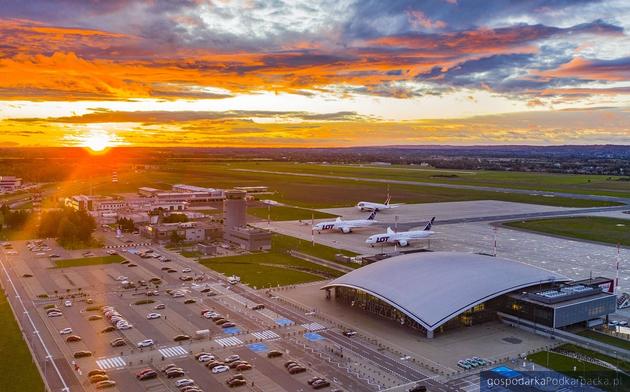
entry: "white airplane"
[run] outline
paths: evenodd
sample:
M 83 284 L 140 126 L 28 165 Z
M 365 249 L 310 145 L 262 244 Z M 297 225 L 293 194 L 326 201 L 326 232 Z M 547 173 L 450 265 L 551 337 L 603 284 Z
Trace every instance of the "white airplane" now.
M 379 203 L 363 201 L 359 202 L 356 206 L 359 210 L 364 211 L 377 211 L 394 208 L 404 205 L 402 203 L 398 204 L 390 204 L 391 197 L 392 196 L 388 195 L 385 203 Z
M 419 230 L 402 232 L 395 232 L 389 227 L 387 228 L 387 232 L 373 235 L 367 238 L 365 242 L 373 247 L 374 245 L 384 243 L 396 244 L 402 247 L 408 246 L 410 241 L 427 238 L 434 234 L 434 233 L 431 229 L 436 217 L 433 217 L 423 230 Z
M 342 232 L 346 234 L 351 232 L 353 228 L 358 228 L 367 227 L 379 222 L 374 219 L 376 215 L 376 211 L 374 211 L 365 219 L 350 220 L 344 221 L 339 217 L 334 221 L 321 222 L 313 226 L 313 230 L 317 231 L 319 233 L 325 230 L 337 230 Z

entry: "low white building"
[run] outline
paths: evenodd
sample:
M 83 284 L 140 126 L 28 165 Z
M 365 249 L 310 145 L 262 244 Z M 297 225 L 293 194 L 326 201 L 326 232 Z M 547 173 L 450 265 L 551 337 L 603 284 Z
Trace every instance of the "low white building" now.
M 22 179 L 18 177 L 12 176 L 0 176 L 0 192 L 12 192 L 18 190 L 22 185 Z

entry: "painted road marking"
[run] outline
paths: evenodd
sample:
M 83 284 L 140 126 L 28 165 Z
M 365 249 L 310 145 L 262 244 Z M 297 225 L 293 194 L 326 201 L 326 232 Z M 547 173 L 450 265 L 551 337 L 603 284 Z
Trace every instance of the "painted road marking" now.
M 318 331 L 326 329 L 326 327 L 318 323 L 314 322 L 312 323 L 302 324 L 301 326 L 308 330 L 309 331 Z
M 168 347 L 159 349 L 159 351 L 163 357 L 172 357 L 181 356 L 189 354 L 187 350 L 180 346 L 171 346 L 173 347 Z
M 227 347 L 240 345 L 244 343 L 238 338 L 236 337 L 226 337 L 228 338 L 223 338 L 215 339 L 214 341 L 223 347 Z
M 276 333 L 270 330 L 264 330 L 266 331 L 254 332 L 251 334 L 258 339 L 264 340 L 277 339 L 281 337 Z
M 104 370 L 109 369 L 117 368 L 121 368 L 126 366 L 126 364 L 123 358 L 119 356 L 116 357 L 108 358 L 97 360 L 96 362 L 100 369 Z

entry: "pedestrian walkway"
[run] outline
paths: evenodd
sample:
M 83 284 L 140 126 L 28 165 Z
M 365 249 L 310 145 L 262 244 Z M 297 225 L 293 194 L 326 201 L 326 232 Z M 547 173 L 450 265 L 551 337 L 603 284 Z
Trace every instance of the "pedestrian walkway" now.
M 162 348 L 158 350 L 161 354 L 163 356 L 167 358 L 186 355 L 190 353 L 187 350 L 180 346 L 174 346 L 170 347 Z
M 235 337 L 225 337 L 227 338 L 223 338 L 215 339 L 214 341 L 223 347 L 228 347 L 241 345 L 244 343 L 239 338 Z
M 258 339 L 264 340 L 279 339 L 280 337 L 278 334 L 273 331 L 269 330 L 264 330 L 266 331 L 254 332 L 251 335 Z
M 318 331 L 326 329 L 326 327 L 316 322 L 311 322 L 313 323 L 302 324 L 301 326 L 303 327 L 309 331 Z
M 118 356 L 114 357 L 101 359 L 96 361 L 97 366 L 102 370 L 112 369 L 117 368 L 122 368 L 126 366 L 126 363 L 122 357 Z

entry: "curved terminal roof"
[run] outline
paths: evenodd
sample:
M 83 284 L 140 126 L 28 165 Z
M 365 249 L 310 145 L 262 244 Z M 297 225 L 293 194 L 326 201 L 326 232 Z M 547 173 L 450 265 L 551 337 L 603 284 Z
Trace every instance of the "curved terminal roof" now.
M 568 281 L 567 277 L 537 267 L 506 259 L 469 253 L 447 252 L 422 252 L 392 257 L 366 266 L 348 273 L 326 285 L 323 289 L 338 286 L 345 286 L 366 292 L 390 304 L 416 321 L 429 331 L 433 331 L 446 322 L 474 306 L 504 294 L 544 283 Z

